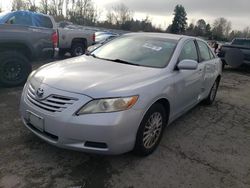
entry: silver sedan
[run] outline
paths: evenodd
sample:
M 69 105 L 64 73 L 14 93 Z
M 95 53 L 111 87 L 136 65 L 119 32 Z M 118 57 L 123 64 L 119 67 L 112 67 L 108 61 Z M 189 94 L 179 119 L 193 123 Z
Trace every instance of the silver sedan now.
M 31 74 L 23 90 L 20 108 L 22 120 L 27 128 L 36 135 L 49 143 L 59 147 L 103 154 L 120 154 L 132 150 L 141 155 L 150 155 L 157 147 L 162 137 L 164 128 L 180 116 L 199 103 L 212 104 L 215 99 L 221 76 L 222 65 L 220 60 L 202 39 L 185 36 L 154 33 L 131 33 L 118 38 L 100 47 L 90 54 L 45 65 Z

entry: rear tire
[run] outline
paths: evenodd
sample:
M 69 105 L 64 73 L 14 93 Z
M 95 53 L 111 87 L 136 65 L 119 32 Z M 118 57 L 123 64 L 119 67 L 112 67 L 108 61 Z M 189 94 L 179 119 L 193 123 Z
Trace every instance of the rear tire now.
M 28 59 L 22 54 L 16 51 L 6 51 L 0 53 L 0 84 L 4 85 L 2 86 L 12 87 L 21 85 L 25 83 L 32 69 L 31 65 Z
M 224 60 L 222 60 L 222 70 L 224 70 L 226 65 L 226 61 Z
M 212 87 L 208 96 L 203 102 L 205 105 L 211 105 L 214 101 L 216 97 L 217 92 L 220 80 L 218 78 L 214 83 Z
M 84 54 L 85 54 L 85 48 L 84 44 L 80 43 L 76 43 L 72 45 L 71 50 L 71 56 L 74 57 L 80 56 Z
M 136 141 L 134 149 L 135 154 L 142 156 L 146 156 L 154 152 L 157 147 L 159 144 L 162 137 L 163 132 L 166 122 L 166 112 L 164 108 L 161 104 L 157 103 L 156 103 L 148 110 L 143 119 L 139 127 L 137 134 Z

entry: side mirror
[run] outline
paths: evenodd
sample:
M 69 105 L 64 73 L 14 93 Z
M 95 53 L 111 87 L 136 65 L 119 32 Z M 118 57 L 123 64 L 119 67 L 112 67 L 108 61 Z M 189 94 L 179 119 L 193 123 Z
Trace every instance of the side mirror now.
M 196 70 L 198 67 L 198 62 L 193 60 L 183 60 L 179 62 L 177 66 L 179 70 Z

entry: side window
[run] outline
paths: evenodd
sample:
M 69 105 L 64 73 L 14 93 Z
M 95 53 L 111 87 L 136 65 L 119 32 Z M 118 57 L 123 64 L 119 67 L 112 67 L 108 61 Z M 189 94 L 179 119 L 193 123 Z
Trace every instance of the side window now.
M 207 61 L 211 59 L 210 56 L 209 48 L 208 47 L 204 42 L 198 41 L 197 40 L 198 46 L 200 51 L 201 61 Z
M 215 56 L 212 52 L 210 48 L 209 50 L 211 60 L 212 59 L 216 58 L 215 57 Z
M 250 40 L 246 40 L 245 44 L 246 44 L 247 47 L 250 47 Z
M 186 59 L 198 61 L 198 56 L 196 46 L 194 42 L 195 41 L 190 41 L 186 43 L 183 48 L 179 57 L 179 61 Z
M 31 17 L 33 17 L 33 20 L 34 26 L 38 27 L 49 28 L 53 28 L 53 25 L 50 18 L 46 16 L 44 16 L 37 14 L 35 14 Z
M 11 24 L 18 25 L 31 26 L 32 24 L 31 18 L 29 13 L 25 12 L 19 12 L 17 13 L 12 16 L 7 20 L 6 24 Z
M 13 16 L 9 18 L 6 22 L 6 24 L 16 24 L 16 16 Z

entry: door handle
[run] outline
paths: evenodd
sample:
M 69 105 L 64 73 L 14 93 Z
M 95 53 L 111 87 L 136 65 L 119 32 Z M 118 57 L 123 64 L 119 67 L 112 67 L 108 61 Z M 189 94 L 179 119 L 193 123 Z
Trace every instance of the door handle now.
M 33 28 L 29 28 L 29 30 L 35 32 L 39 32 L 41 30 Z

